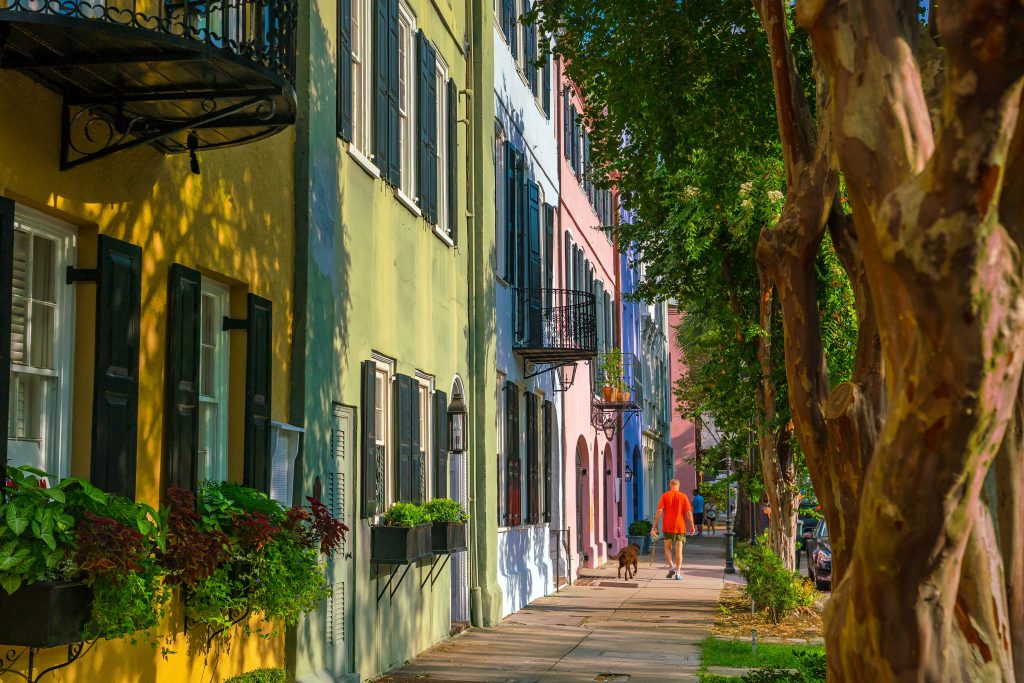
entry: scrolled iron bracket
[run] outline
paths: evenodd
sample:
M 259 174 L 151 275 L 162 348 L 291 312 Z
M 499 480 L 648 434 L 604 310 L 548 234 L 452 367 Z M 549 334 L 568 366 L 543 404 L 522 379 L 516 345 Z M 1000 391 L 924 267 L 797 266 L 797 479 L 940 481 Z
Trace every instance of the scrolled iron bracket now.
M 67 654 L 64 661 L 44 669 L 37 674 L 35 672 L 35 658 L 41 650 L 52 648 L 27 647 L 21 650 L 13 648 L 4 653 L 0 666 L 0 676 L 8 674 L 19 677 L 27 683 L 38 683 L 45 675 L 69 666 L 89 652 L 96 643 L 96 639 L 78 642 L 67 645 Z M 14 668 L 27 653 L 27 667 L 24 672 Z

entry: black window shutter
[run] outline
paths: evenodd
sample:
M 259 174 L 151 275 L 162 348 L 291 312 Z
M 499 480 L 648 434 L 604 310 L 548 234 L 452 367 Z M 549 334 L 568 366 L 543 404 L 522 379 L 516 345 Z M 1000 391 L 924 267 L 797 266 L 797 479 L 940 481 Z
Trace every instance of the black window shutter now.
M 563 94 L 563 153 L 565 158 L 571 163 L 572 159 L 572 115 L 570 105 L 570 99 L 567 89 Z
M 0 285 L 0 417 L 0 475 L 4 474 L 7 463 L 7 451 L 8 445 L 11 348 L 12 288 L 10 284 Z M 0 196 L 0 283 L 12 283 L 13 279 L 14 227 L 14 214 L 15 206 L 12 200 Z
M 517 4 L 518 0 L 505 0 L 505 6 L 508 13 L 508 27 L 507 37 L 514 60 L 519 61 L 518 43 L 519 23 L 519 15 L 517 9 Z
M 514 23 L 514 4 L 515 0 L 502 0 L 502 27 L 507 41 L 510 47 L 515 45 L 512 33 L 515 29 Z
M 247 298 L 246 391 L 245 416 L 245 452 L 243 464 L 243 484 L 269 494 L 272 469 L 271 423 L 272 355 L 272 306 L 271 301 L 250 293 Z
M 396 423 L 398 492 L 399 501 L 416 503 L 419 498 L 418 488 L 421 480 L 419 469 L 418 399 L 415 379 L 405 375 L 396 375 L 395 382 L 394 405 Z
M 521 469 L 519 415 L 520 404 L 518 387 L 514 383 L 506 382 L 506 491 L 508 526 L 517 526 L 522 523 L 521 512 Z
M 201 291 L 201 276 L 199 272 L 175 262 L 169 271 L 166 344 L 163 488 L 167 488 L 172 484 L 187 490 L 196 490 L 198 483 L 198 449 L 199 421 L 198 417 Z
M 527 228 L 528 272 L 528 286 L 531 291 L 529 299 L 529 337 L 532 341 L 530 345 L 543 346 L 542 306 L 543 299 L 539 290 L 543 289 L 542 270 L 540 211 L 539 185 L 531 181 L 528 186 Z
M 339 0 L 338 7 L 339 19 L 338 23 L 339 41 L 337 84 L 337 99 L 338 113 L 337 132 L 339 136 L 347 140 L 351 140 L 353 133 L 353 88 L 352 65 L 351 14 L 351 0 Z
M 543 406 L 542 449 L 543 461 L 542 506 L 543 522 L 547 523 L 551 522 L 552 469 L 553 463 L 553 426 L 554 418 L 552 402 L 545 400 Z
M 536 29 L 535 24 L 531 23 L 525 25 L 523 29 L 524 45 L 524 64 L 523 66 L 527 76 L 527 82 L 532 94 L 536 96 L 537 92 L 536 47 Z M 524 4 L 524 14 L 529 13 L 531 8 L 530 0 L 523 0 Z
M 571 142 L 572 164 L 575 175 L 579 176 L 579 140 L 578 125 L 579 127 L 578 117 L 575 105 L 570 105 L 571 121 Z
M 516 250 L 517 246 L 516 239 L 516 223 L 518 211 L 517 156 L 511 142 L 505 141 L 505 165 L 506 171 L 505 184 L 505 208 L 506 252 L 505 278 L 513 287 L 517 284 L 515 275 L 517 266 Z
M 437 224 L 437 141 L 438 140 L 436 58 L 434 50 L 421 30 L 417 33 L 418 95 L 419 147 L 418 184 L 419 206 L 428 222 Z
M 542 103 L 545 116 L 550 119 L 551 115 L 551 62 L 554 56 L 549 53 L 546 57 L 541 76 L 542 80 Z
M 439 390 L 434 392 L 433 399 L 434 468 L 433 497 L 450 497 L 448 490 L 448 465 L 449 449 L 447 425 L 447 397 L 445 392 Z
M 374 0 L 375 12 L 373 39 L 374 48 L 372 69 L 374 84 L 374 94 L 373 109 L 374 113 L 373 144 L 376 165 L 386 179 L 391 162 L 389 157 L 390 151 L 389 135 L 390 131 L 390 61 L 389 50 L 391 45 L 389 21 L 391 0 Z
M 457 229 L 459 221 L 458 212 L 458 146 L 457 142 L 458 100 L 457 88 L 454 79 L 449 79 L 447 86 L 447 142 L 448 152 L 447 167 L 448 205 L 447 209 L 449 225 L 449 237 L 457 244 Z
M 525 397 L 526 423 L 526 432 L 527 446 L 526 450 L 527 468 L 527 504 L 528 522 L 534 524 L 539 522 L 539 499 L 538 495 L 539 487 L 538 449 L 539 441 L 537 418 L 537 396 L 531 392 L 526 392 Z
M 362 427 L 361 431 L 362 459 L 361 487 L 362 491 L 362 517 L 367 518 L 382 513 L 384 484 L 383 463 L 378 459 L 376 450 L 376 364 L 371 359 L 361 363 L 361 381 Z
M 544 228 L 545 250 L 545 287 L 550 290 L 554 287 L 554 256 L 555 246 L 554 235 L 555 211 L 553 206 L 546 204 L 544 206 Z
M 399 72 L 399 0 L 387 0 L 388 8 L 388 68 L 387 72 L 388 82 L 388 110 L 387 114 L 388 132 L 388 163 L 386 169 L 381 169 L 390 184 L 396 187 L 401 187 L 401 168 L 399 98 L 400 93 Z
M 412 502 L 419 504 L 424 502 L 427 484 L 425 473 L 425 452 L 430 448 L 429 444 L 421 444 L 421 420 L 425 418 L 420 414 L 419 389 L 419 382 L 410 376 L 408 396 L 409 404 L 408 408 L 411 419 L 409 428 L 410 444 L 410 451 L 412 458 Z
M 141 247 L 100 234 L 98 249 L 95 363 L 92 438 L 91 482 L 109 492 L 134 500 L 136 485 L 136 460 L 137 448 L 141 295 Z

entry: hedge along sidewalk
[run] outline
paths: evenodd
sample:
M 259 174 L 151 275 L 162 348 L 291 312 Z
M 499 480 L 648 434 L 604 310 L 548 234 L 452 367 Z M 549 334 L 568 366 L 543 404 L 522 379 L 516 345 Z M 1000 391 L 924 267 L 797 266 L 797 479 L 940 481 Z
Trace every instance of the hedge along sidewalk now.
M 629 683 L 696 682 L 701 663 L 700 644 L 707 637 L 717 611 L 718 597 L 723 585 L 724 542 L 723 538 L 691 538 L 684 554 L 683 581 L 667 580 L 663 552 L 658 553 L 652 566 L 649 555 L 640 558 L 638 575 L 629 581 L 617 578 L 617 560 L 595 570 L 585 570 L 586 580 L 535 601 L 494 628 L 472 629 L 427 651 L 402 668 L 380 679 L 380 683 L 467 681 L 486 683 L 512 680 L 551 683 L 592 683 L 603 674 L 629 674 Z

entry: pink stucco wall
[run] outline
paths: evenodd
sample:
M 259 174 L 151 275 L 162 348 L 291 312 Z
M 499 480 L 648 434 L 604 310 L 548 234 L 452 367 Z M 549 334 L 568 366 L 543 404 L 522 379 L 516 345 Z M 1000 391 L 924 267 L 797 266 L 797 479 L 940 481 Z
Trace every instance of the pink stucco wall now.
M 671 441 L 674 453 L 674 465 L 675 477 L 681 481 L 681 489 L 689 495 L 698 483 L 694 462 L 696 455 L 696 427 L 694 423 L 681 417 L 679 408 L 674 399 L 671 424 Z M 670 377 L 674 387 L 677 380 L 684 376 L 687 370 L 686 364 L 676 340 L 676 329 L 681 322 L 682 316 L 675 306 L 670 305 L 668 309 L 670 361 Z
M 618 512 L 616 488 L 622 496 L 621 434 L 610 441 L 591 422 L 591 364 L 581 362 L 577 364 L 576 382 L 564 395 L 564 463 L 565 527 L 570 529 L 571 552 L 584 567 L 599 566 L 626 544 L 624 523 Z M 565 268 L 565 233 L 569 232 L 574 246 L 580 247 L 595 271 L 595 278 L 602 281 L 613 297 L 618 291 L 617 253 L 600 228 L 600 221 L 564 154 L 564 138 L 559 147 L 559 163 L 560 197 L 557 234 L 556 287 L 569 288 L 569 280 Z M 583 109 L 577 89 L 565 79 L 563 68 L 558 63 L 559 93 L 568 87 L 578 111 Z M 578 544 L 577 485 L 582 482 L 582 544 Z M 557 119 L 555 129 L 563 137 L 564 126 L 562 100 L 558 97 L 554 113 Z M 581 482 L 578 482 L 576 459 L 578 453 L 580 457 Z M 621 331 L 615 330 L 614 346 L 620 345 Z

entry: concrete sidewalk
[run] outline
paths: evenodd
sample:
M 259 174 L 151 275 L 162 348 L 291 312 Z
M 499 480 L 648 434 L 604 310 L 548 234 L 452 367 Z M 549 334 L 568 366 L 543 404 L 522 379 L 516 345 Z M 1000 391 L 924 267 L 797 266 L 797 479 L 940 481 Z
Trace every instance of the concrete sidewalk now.
M 641 558 L 638 575 L 629 581 L 616 579 L 617 562 L 595 570 L 584 570 L 584 576 L 571 587 L 535 601 L 494 628 L 474 629 L 432 648 L 402 668 L 379 680 L 388 683 L 465 681 L 505 683 L 623 681 L 631 683 L 662 683 L 668 681 L 695 681 L 700 664 L 699 643 L 707 636 L 716 615 L 719 594 L 723 586 L 724 542 L 721 536 L 690 539 L 686 547 L 682 582 L 667 579 L 663 552 L 657 552 L 652 566 L 650 554 Z

